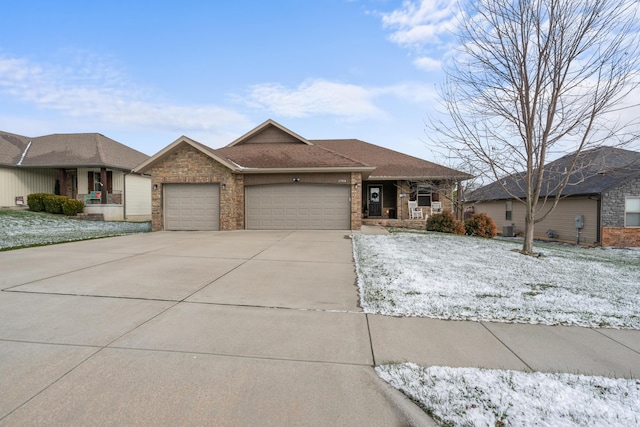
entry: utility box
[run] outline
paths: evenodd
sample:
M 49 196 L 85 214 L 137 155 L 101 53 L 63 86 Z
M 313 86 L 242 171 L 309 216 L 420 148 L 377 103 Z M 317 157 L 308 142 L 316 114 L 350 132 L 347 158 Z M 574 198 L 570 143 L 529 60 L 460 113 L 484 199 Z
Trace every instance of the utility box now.
M 580 229 L 584 228 L 584 215 L 576 215 L 575 220 L 575 227 L 576 229 Z
M 507 226 L 503 226 L 503 231 L 502 236 L 505 237 L 514 237 L 514 226 L 512 225 L 505 225 Z

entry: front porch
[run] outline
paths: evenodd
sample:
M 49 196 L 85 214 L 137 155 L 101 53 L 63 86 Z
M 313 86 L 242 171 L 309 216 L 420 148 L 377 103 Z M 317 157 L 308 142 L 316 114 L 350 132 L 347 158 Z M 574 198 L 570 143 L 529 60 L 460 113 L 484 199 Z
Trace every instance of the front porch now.
M 425 224 L 424 220 L 410 220 L 408 201 L 418 201 L 418 207 L 422 209 L 425 220 L 431 215 L 433 202 L 437 202 L 442 211 L 453 211 L 454 190 L 455 182 L 447 181 L 424 181 L 390 180 L 386 181 L 382 180 L 363 181 L 361 193 L 362 207 L 362 215 L 363 225 L 368 219 L 377 223 L 382 220 L 397 220 L 401 224 L 405 223 L 409 225 L 405 228 L 414 228 L 420 223 Z

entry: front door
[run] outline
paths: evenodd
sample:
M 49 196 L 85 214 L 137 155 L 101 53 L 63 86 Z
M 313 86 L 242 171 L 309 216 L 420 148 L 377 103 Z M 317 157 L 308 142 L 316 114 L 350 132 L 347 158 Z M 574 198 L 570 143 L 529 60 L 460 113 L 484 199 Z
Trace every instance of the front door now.
M 368 193 L 368 208 L 369 216 L 373 217 L 377 217 L 382 216 L 382 186 L 369 186 Z

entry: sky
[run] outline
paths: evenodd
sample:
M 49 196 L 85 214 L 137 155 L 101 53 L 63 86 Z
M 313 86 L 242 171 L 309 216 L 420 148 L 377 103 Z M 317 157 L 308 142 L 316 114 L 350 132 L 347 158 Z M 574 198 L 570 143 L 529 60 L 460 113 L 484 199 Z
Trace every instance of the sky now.
M 424 158 L 429 158 L 424 122 L 435 100 L 435 88 L 442 77 L 438 61 L 427 60 L 418 46 L 428 35 L 407 34 L 420 22 L 438 21 L 438 15 L 417 18 L 419 3 L 384 0 L 368 0 L 188 1 L 174 2 L 128 1 L 24 0 L 17 2 L 2 0 L 3 25 L 0 37 L 0 130 L 32 137 L 54 133 L 98 132 L 152 156 L 183 134 L 214 148 L 222 147 L 270 118 L 308 139 L 356 138 Z M 431 12 L 438 14 L 446 2 L 435 1 Z
M 308 139 L 355 138 L 434 161 L 434 143 L 424 124 L 438 106 L 437 88 L 445 80 L 440 60 L 451 47 L 451 32 L 456 18 L 455 0 L 240 0 L 228 1 L 58 0 L 0 0 L 3 20 L 0 37 L 0 130 L 32 137 L 55 133 L 97 132 L 152 156 L 183 134 L 213 148 L 223 147 L 269 118 Z

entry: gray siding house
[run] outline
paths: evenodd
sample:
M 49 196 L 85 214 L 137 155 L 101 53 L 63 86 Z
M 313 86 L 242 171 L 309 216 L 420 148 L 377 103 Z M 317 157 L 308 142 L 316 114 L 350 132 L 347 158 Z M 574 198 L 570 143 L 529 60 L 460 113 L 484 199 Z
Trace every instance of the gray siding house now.
M 581 153 L 577 161 L 578 168 L 572 173 L 555 210 L 541 222 L 536 224 L 535 237 L 539 239 L 564 241 L 588 245 L 597 245 L 619 247 L 640 247 L 640 153 L 612 147 L 602 147 Z M 524 198 L 522 175 L 515 174 L 481 188 L 468 195 L 466 203 L 467 209 L 476 213 L 483 212 L 491 216 L 503 234 L 517 234 L 524 231 L 525 206 L 511 195 Z M 546 165 L 543 186 L 538 206 L 540 214 L 544 214 L 552 204 L 557 194 L 557 189 L 574 157 L 570 154 Z

